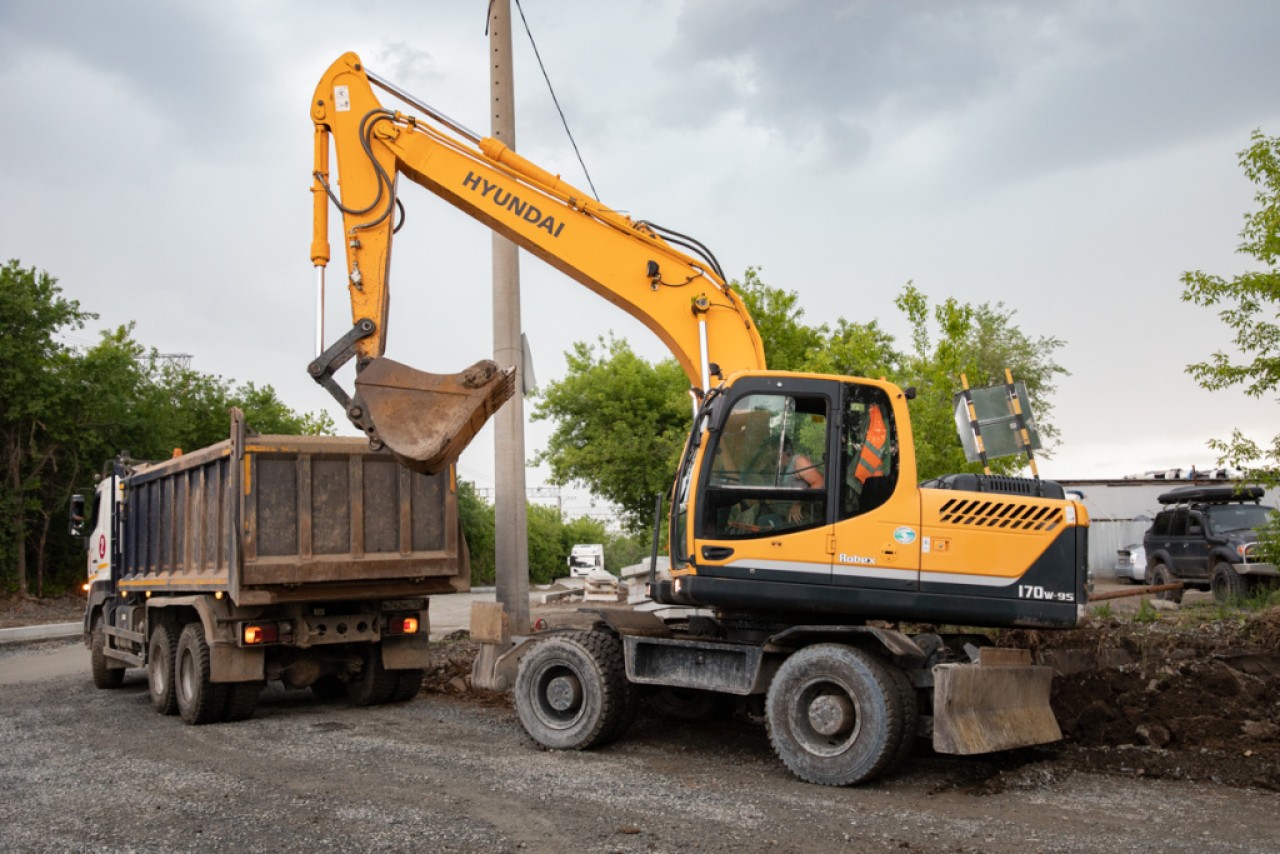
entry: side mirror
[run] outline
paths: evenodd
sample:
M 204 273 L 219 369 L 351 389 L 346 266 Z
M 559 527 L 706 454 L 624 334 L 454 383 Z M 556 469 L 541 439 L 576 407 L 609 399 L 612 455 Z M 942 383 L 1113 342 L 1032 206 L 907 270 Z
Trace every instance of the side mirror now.
M 69 516 L 69 535 L 75 537 L 84 536 L 85 512 L 86 504 L 84 495 L 76 493 L 72 495 L 70 499 Z

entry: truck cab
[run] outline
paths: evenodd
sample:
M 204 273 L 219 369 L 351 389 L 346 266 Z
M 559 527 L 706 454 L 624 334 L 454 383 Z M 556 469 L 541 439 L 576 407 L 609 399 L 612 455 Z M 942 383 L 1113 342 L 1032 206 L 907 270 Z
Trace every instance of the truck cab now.
M 578 544 L 573 546 L 567 561 L 569 572 L 571 578 L 586 578 L 593 570 L 604 570 L 604 549 L 602 544 Z

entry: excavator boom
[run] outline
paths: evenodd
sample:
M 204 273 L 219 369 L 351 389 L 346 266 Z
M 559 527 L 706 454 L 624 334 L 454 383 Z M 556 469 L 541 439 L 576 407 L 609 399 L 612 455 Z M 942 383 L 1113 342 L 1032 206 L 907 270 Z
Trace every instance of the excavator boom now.
M 372 90 L 375 84 L 402 97 L 407 97 L 365 69 L 358 56 L 348 52 L 330 67 L 317 86 L 311 109 L 316 135 L 313 191 L 316 195 L 312 259 L 317 266 L 328 264 L 328 200 L 341 211 L 353 324 L 369 321 L 373 327 L 337 353 L 333 347 L 311 370 L 346 407 L 351 418 L 412 468 L 430 472 L 450 463 L 514 390 L 513 373 L 487 362 L 446 378 L 385 361 L 392 238 L 397 217 L 396 175 L 407 177 L 639 319 L 667 345 L 699 393 L 711 386 L 713 376 L 766 367 L 761 339 L 739 296 L 726 284 L 713 259 L 689 256 L 663 237 L 659 227 L 624 216 L 520 156 L 496 139 L 479 137 L 415 100 L 427 115 L 416 117 L 383 107 Z M 343 400 L 331 378 L 337 363 L 357 358 L 357 396 Z M 336 187 L 329 174 L 330 140 L 340 165 Z

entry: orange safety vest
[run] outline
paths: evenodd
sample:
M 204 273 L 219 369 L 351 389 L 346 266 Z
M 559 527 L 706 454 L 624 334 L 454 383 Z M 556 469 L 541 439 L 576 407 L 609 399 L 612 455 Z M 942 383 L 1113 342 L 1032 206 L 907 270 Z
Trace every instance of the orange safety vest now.
M 865 483 L 870 478 L 885 475 L 884 453 L 887 445 L 888 431 L 880 406 L 872 406 L 869 412 L 869 424 L 856 467 L 855 476 L 860 483 Z

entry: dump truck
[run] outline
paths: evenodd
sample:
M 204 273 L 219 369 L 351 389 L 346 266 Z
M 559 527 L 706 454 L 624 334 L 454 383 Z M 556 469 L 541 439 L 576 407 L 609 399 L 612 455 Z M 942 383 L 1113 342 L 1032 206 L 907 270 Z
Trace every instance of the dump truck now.
M 406 470 L 389 453 L 373 451 L 362 438 L 253 434 L 240 411 L 233 409 L 229 439 L 155 464 L 114 459 L 97 485 L 90 515 L 82 498 L 72 502 L 73 533 L 87 534 L 89 590 L 83 628 L 97 688 L 119 688 L 129 667 L 145 668 L 153 709 L 196 725 L 251 717 L 265 682 L 274 680 L 330 699 L 344 694 L 359 706 L 411 699 L 419 692 L 428 662 L 429 596 L 469 589 L 469 567 L 458 519 L 456 488 L 450 469 L 431 476 Z
M 485 620 L 476 674 L 488 687 L 512 686 L 519 720 L 535 741 L 551 749 L 585 749 L 610 743 L 626 732 L 640 697 L 708 692 L 746 700 L 767 721 L 776 754 L 797 777 L 821 784 L 850 785 L 888 773 L 924 734 L 940 752 L 967 754 L 1045 743 L 1062 737 L 1049 705 L 1051 669 L 1033 663 L 1027 650 L 991 649 L 980 635 L 940 631 L 946 626 L 1073 628 L 1085 620 L 1088 513 L 1057 484 L 1032 478 L 960 475 L 919 483 L 910 407 L 915 390 L 876 378 L 769 370 L 757 325 L 712 252 L 690 235 L 624 214 L 518 154 L 500 139 L 481 136 L 366 68 L 359 56 L 347 52 L 322 75 L 309 104 L 314 127 L 312 259 L 322 284 L 329 257 L 329 203 L 340 213 L 353 326 L 309 365 L 309 373 L 341 403 L 351 421 L 413 469 L 430 473 L 452 460 L 514 389 L 511 369 L 485 361 L 453 376 L 420 371 L 386 358 L 391 241 L 402 219 L 398 177 L 414 182 L 636 318 L 665 343 L 689 379 L 693 418 L 668 499 L 669 575 L 651 577 L 647 596 L 664 612 L 603 609 L 593 631 L 524 635 L 524 626 L 507 633 L 501 619 Z M 335 381 L 336 370 L 355 359 L 354 394 Z M 406 105 L 385 107 L 373 87 Z M 331 146 L 341 182 L 331 178 Z

